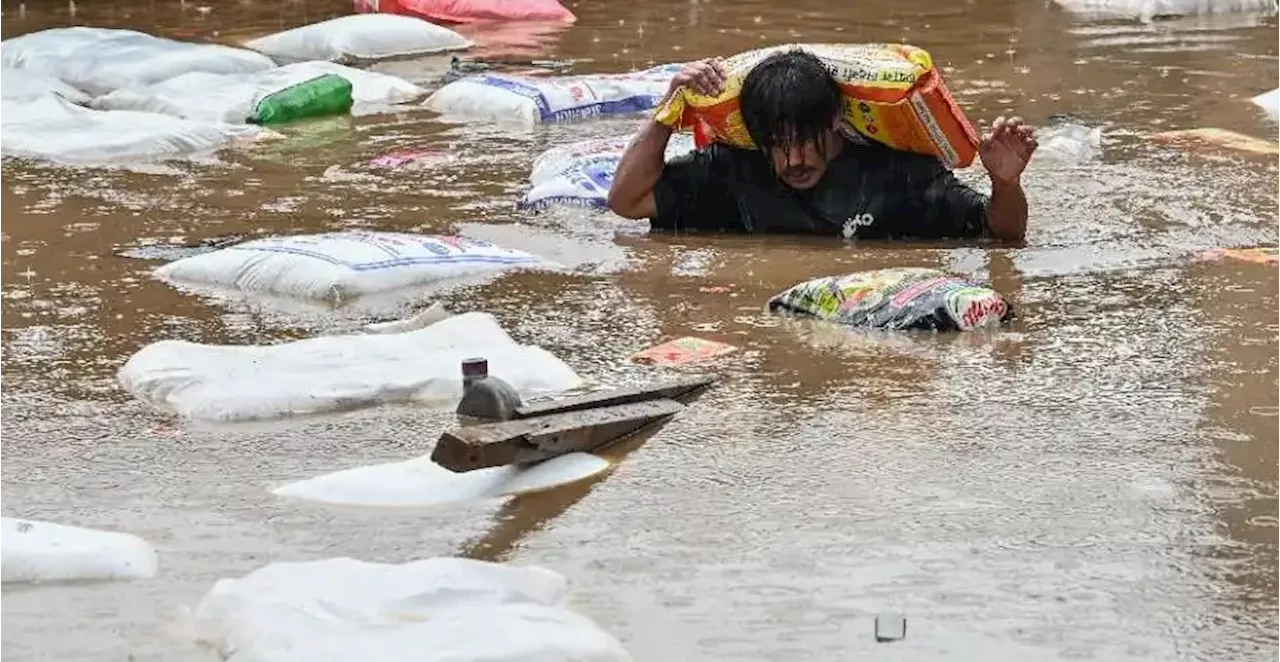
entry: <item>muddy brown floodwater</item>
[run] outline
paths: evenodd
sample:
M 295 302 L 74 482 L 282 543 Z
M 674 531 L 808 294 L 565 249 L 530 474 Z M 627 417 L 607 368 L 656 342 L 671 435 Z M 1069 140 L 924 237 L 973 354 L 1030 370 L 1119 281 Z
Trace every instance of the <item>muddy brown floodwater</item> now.
M 237 576 L 271 561 L 347 556 L 384 562 L 451 553 L 544 565 L 573 579 L 576 607 L 621 638 L 637 660 L 1274 660 L 1277 640 L 1277 268 L 1197 257 L 1206 248 L 1277 244 L 1277 165 L 1274 157 L 1181 151 L 1149 142 L 1152 131 L 1214 125 L 1273 140 L 1277 129 L 1245 100 L 1278 84 L 1275 18 L 1093 23 L 1073 19 L 1042 0 L 692 1 L 606 1 L 571 4 L 581 20 L 566 32 L 514 36 L 523 52 L 579 61 L 576 72 L 617 71 L 789 41 L 906 41 L 930 49 L 973 119 L 1016 113 L 1042 125 L 1063 114 L 1106 131 L 1102 160 L 1081 166 L 1036 162 L 1025 178 L 1033 213 L 1026 247 L 849 245 L 792 239 L 648 237 L 645 226 L 566 209 L 529 215 L 514 211 L 534 154 L 555 142 L 627 131 L 637 120 L 601 120 L 522 133 L 440 124 L 426 111 L 319 123 L 274 152 L 225 156 L 226 164 L 159 175 L 5 165 L 3 183 L 3 513 L 135 533 L 158 545 L 163 569 L 156 580 L 3 589 L 3 654 L 6 660 L 206 660 L 183 635 L 181 614 L 220 577 Z M 152 263 L 112 256 L 114 250 L 147 242 L 346 228 L 468 232 L 518 246 L 530 241 L 595 265 L 584 274 L 516 275 L 441 295 L 452 309 L 492 311 L 520 341 L 544 344 L 589 379 L 612 382 L 653 376 L 626 357 L 665 336 L 692 333 L 743 347 L 719 366 L 726 380 L 655 436 L 632 446 L 605 478 L 492 507 L 370 512 L 281 503 L 267 489 L 283 482 L 427 452 L 446 415 L 410 406 L 241 428 L 186 427 L 175 437 L 155 431 L 167 420 L 114 386 L 114 372 L 136 349 L 162 338 L 258 344 L 354 325 L 374 313 L 352 309 L 306 317 L 186 295 L 148 277 Z M 993 279 L 1022 312 L 1011 329 L 968 337 L 869 337 L 765 316 L 764 298 L 807 277 L 892 265 L 945 266 Z M 179 38 L 236 40 L 347 13 L 346 0 L 208 3 L 128 0 L 66 4 L 3 1 L 3 36 L 74 23 L 137 28 Z M 398 147 L 455 149 L 456 160 L 427 169 L 370 173 L 358 164 Z M 871 617 L 882 610 L 907 614 L 906 643 L 874 644 Z

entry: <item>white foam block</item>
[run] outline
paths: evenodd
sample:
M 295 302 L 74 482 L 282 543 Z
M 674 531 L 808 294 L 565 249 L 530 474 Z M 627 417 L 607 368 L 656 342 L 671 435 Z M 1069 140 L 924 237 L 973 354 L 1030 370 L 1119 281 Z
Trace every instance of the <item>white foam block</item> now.
M 131 579 L 154 577 L 158 568 L 157 554 L 149 543 L 139 537 L 123 533 L 96 530 L 52 523 L 3 517 L 0 521 L 0 571 L 3 583 L 22 583 L 75 580 Z
M 508 381 L 524 399 L 578 387 L 583 381 L 567 364 L 540 347 L 516 344 L 490 314 L 472 312 L 451 317 L 412 332 L 323 336 L 271 345 L 208 345 L 168 339 L 146 346 L 128 360 L 116 376 L 122 387 L 140 399 L 190 418 L 214 421 L 247 421 L 352 409 L 390 402 L 416 401 L 454 407 L 462 395 L 461 362 L 471 356 L 488 358 L 490 374 Z

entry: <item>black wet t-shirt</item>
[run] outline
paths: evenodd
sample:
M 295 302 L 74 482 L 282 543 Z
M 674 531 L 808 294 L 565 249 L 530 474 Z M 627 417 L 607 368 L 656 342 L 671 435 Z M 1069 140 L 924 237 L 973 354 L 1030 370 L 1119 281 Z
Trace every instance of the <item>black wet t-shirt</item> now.
M 763 152 L 713 145 L 668 162 L 654 191 L 657 213 L 650 223 L 654 231 L 820 234 L 865 239 L 915 238 L 920 240 L 983 237 L 987 230 L 985 214 L 989 197 L 963 184 L 934 157 L 892 150 L 877 143 L 863 144 L 846 141 L 840 154 L 830 162 L 819 184 L 808 190 L 793 190 L 780 182 Z

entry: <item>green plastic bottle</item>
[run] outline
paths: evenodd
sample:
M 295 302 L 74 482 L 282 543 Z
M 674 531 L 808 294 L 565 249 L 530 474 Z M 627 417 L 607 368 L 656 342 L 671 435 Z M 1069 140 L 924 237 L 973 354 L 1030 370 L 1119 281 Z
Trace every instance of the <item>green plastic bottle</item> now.
M 345 78 L 336 74 L 326 74 L 299 83 L 265 96 L 257 103 L 251 123 L 262 125 L 279 124 L 309 118 L 349 113 L 353 105 L 352 84 Z

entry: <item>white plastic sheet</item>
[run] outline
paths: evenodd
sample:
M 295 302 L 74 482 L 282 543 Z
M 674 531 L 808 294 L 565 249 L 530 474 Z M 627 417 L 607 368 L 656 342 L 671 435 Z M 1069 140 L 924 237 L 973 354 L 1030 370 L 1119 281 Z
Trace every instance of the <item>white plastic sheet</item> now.
M 625 135 L 610 138 L 592 139 L 552 148 L 543 153 L 534 161 L 529 179 L 533 187 L 524 194 L 518 204 L 520 209 L 540 209 L 555 205 L 602 209 L 607 206 L 607 196 L 622 155 L 634 136 Z M 693 137 L 686 134 L 678 134 L 671 137 L 666 150 L 667 160 L 688 153 L 694 149 Z
M 3 517 L 0 521 L 0 573 L 3 583 L 24 583 L 57 581 L 149 578 L 156 574 L 159 563 L 154 548 L 143 539 L 129 534 L 96 530 L 44 522 Z
M 1039 147 L 1031 163 L 1052 163 L 1062 165 L 1081 165 L 1099 160 L 1102 155 L 1102 132 L 1100 127 L 1091 127 L 1076 123 L 1063 123 L 1044 127 L 1037 132 Z
M 1250 101 L 1262 109 L 1270 119 L 1277 120 L 1280 115 L 1280 87 L 1264 93 L 1250 99 Z
M 485 241 L 446 236 L 379 232 L 349 231 L 309 235 L 298 235 L 254 240 L 209 253 L 186 258 L 159 267 L 154 273 L 161 280 L 315 301 L 340 301 L 363 295 L 510 269 L 555 267 L 540 257 L 521 251 L 507 249 Z
M 21 69 L 3 68 L 0 72 L 0 100 L 16 102 L 29 102 L 45 99 L 51 96 L 58 96 L 73 104 L 84 105 L 90 101 L 89 95 L 53 77 Z
M 352 113 L 361 114 L 414 100 L 426 94 L 425 90 L 397 77 L 365 71 L 325 61 L 290 64 L 276 69 L 246 74 L 212 74 L 200 72 L 186 74 L 146 87 L 119 90 L 93 100 L 91 107 L 104 110 L 131 110 L 161 113 L 184 118 L 213 122 L 243 123 L 253 117 L 258 102 L 263 98 L 279 91 L 326 74 L 338 74 L 352 83 L 355 106 Z
M 372 507 L 424 507 L 463 502 L 505 498 L 523 493 L 540 491 L 579 481 L 603 472 L 610 466 L 607 461 L 593 454 L 571 453 L 528 466 L 509 466 L 481 469 L 463 473 L 455 473 L 431 461 L 428 455 L 404 461 L 358 467 L 284 485 L 272 491 L 278 496 L 336 505 Z
M 680 65 L 665 65 L 636 73 L 555 77 L 540 77 L 492 74 L 471 76 L 449 83 L 428 97 L 423 105 L 453 120 L 510 122 L 527 125 L 577 120 L 589 117 L 632 114 L 652 110 L 661 100 Z
M 335 61 L 372 60 L 447 52 L 469 48 L 472 43 L 454 31 L 416 18 L 389 14 L 360 14 L 340 17 L 266 36 L 246 42 L 245 46 L 282 62 L 325 60 Z
M 28 158 L 70 165 L 138 164 L 207 157 L 224 148 L 268 138 L 279 137 L 276 133 L 256 126 L 198 122 L 160 114 L 128 111 L 98 111 L 76 106 L 55 95 L 28 102 L 4 101 L 0 113 L 0 150 L 5 156 Z
M 624 662 L 630 659 L 620 643 L 590 620 L 564 607 L 569 584 L 563 576 L 543 568 L 511 566 L 454 558 L 432 558 L 399 565 L 369 563 L 343 558 L 301 563 L 274 563 L 238 579 L 221 579 L 198 604 L 193 615 L 198 639 L 211 645 L 227 662 L 350 662 L 360 660 L 389 662 Z
M 94 96 L 105 94 L 117 89 L 150 85 L 190 72 L 229 74 L 261 71 L 275 67 L 271 59 L 253 51 L 212 44 L 198 44 L 175 41 L 129 30 L 82 27 L 43 30 L 0 42 L 0 62 L 4 67 L 21 69 L 52 76 Z
M 541 347 L 517 344 L 490 314 L 468 313 L 445 319 L 413 332 L 323 336 L 271 345 L 208 345 L 168 339 L 144 347 L 127 361 L 116 377 L 123 388 L 140 399 L 190 418 L 215 421 L 259 420 L 367 407 L 380 403 L 418 401 L 454 407 L 462 394 L 460 363 L 465 359 L 477 356 L 488 358 L 490 373 L 510 383 L 524 399 L 541 394 L 552 394 L 579 386 L 583 381 L 568 365 Z
M 1276 14 L 1276 0 L 1056 0 L 1057 4 L 1069 12 L 1091 18 L 1124 18 L 1147 21 L 1162 17 L 1192 16 L 1239 13 Z

